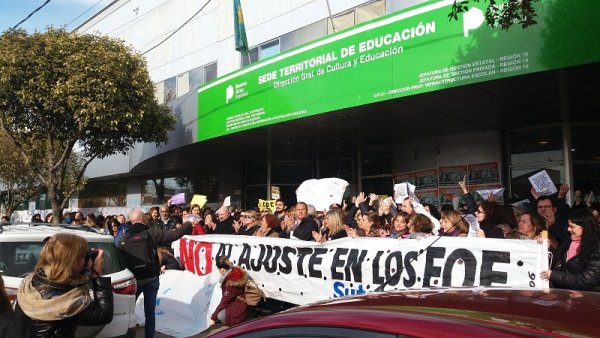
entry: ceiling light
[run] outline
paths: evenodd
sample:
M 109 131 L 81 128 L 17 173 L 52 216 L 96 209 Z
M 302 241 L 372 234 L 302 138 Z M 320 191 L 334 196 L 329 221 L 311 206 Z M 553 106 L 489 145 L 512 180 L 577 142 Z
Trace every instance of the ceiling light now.
M 537 143 L 542 144 L 548 144 L 548 141 L 540 141 Z

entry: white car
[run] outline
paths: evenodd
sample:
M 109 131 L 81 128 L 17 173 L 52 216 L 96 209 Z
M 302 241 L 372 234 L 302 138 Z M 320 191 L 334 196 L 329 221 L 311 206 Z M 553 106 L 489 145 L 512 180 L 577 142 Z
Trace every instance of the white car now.
M 113 237 L 108 235 L 102 235 L 95 232 L 55 225 L 41 225 L 37 226 L 21 225 L 11 225 L 0 228 L 0 270 L 10 299 L 15 301 L 18 288 L 24 276 L 33 270 L 36 264 L 45 239 L 59 232 L 66 232 L 73 233 L 85 238 L 88 242 L 88 248 L 98 248 L 104 250 L 105 254 L 104 266 L 102 274 L 111 279 L 114 295 L 114 312 L 112 322 L 104 326 L 87 327 L 81 326 L 77 328 L 77 337 L 135 337 L 135 296 L 137 284 L 133 274 L 127 269 L 123 260 L 114 243 Z

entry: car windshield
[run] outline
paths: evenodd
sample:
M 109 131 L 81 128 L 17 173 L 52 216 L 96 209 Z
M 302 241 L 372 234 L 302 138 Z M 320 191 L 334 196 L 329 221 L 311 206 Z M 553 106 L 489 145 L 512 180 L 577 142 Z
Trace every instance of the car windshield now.
M 22 277 L 33 270 L 37 262 L 41 250 L 44 244 L 43 242 L 0 242 L 0 271 L 3 275 L 15 277 Z M 125 265 L 114 244 L 107 242 L 88 242 L 88 248 L 95 248 L 104 250 L 105 254 L 104 265 L 102 273 L 104 275 L 111 274 L 125 269 Z

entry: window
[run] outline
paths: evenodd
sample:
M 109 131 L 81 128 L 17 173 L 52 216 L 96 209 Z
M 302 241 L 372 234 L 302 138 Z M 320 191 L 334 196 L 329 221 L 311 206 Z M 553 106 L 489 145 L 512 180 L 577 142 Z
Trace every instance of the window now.
M 355 10 L 355 15 L 356 13 L 355 20 L 356 24 L 357 24 L 372 20 L 381 16 L 385 15 L 385 3 L 383 0 L 379 0 L 357 7 Z
M 512 131 L 508 133 L 508 145 L 510 157 L 511 197 L 522 199 L 530 194 L 531 185 L 528 178 L 534 174 L 542 170 L 546 170 L 556 185 L 566 181 L 564 164 L 563 141 L 561 126 L 550 126 L 546 127 Z
M 194 90 L 195 89 L 199 86 L 204 83 L 204 66 L 200 66 L 189 71 L 189 86 L 190 90 Z
M 250 49 L 248 55 L 242 54 L 241 55 L 241 63 L 242 67 L 258 61 L 258 47 L 253 47 L 255 48 Z
M 331 18 L 328 20 L 329 32 L 330 33 L 338 32 L 344 29 L 351 27 L 355 25 L 355 17 L 354 10 L 350 10 L 352 11 L 342 13 L 337 15 L 333 16 L 333 26 Z
M 271 182 L 273 185 L 288 184 L 297 184 L 298 186 L 304 181 L 313 178 L 313 170 L 312 161 L 292 161 L 288 162 L 271 162 Z
M 571 189 L 573 193 L 580 189 L 583 201 L 586 201 L 592 191 L 594 197 L 592 202 L 600 202 L 600 177 L 598 174 L 600 171 L 600 149 L 597 144 L 597 133 L 600 125 L 594 124 L 587 125 L 575 125 L 571 126 L 571 152 L 573 163 L 573 183 Z
M 176 77 L 172 77 L 167 79 L 164 81 L 164 103 L 167 103 L 171 101 L 177 97 L 176 94 L 177 94 L 176 87 Z
M 88 182 L 84 190 L 79 193 L 78 202 L 79 208 L 117 207 L 122 207 L 126 206 L 127 199 L 126 184 L 122 183 L 100 182 Z
M 217 77 L 218 63 L 214 62 L 193 69 L 189 71 L 189 90 L 195 90 L 201 85 L 216 78 Z
M 380 148 L 364 149 L 361 154 L 362 156 L 362 176 L 390 175 L 391 175 L 392 171 L 392 159 L 393 155 L 390 147 L 382 147 Z
M 245 55 L 246 54 L 241 54 L 241 65 L 245 66 L 258 61 L 277 54 L 280 53 L 280 39 L 278 38 L 252 48 L 249 51 L 249 56 Z
M 327 35 L 328 31 L 327 26 L 328 23 L 326 19 L 321 20 L 281 36 L 280 40 L 281 42 L 281 51 L 285 51 L 309 42 L 310 42 Z
M 176 178 L 156 178 L 142 181 L 141 192 L 141 205 L 158 205 L 167 202 L 173 195 L 184 191 L 186 187 L 182 187 L 178 182 Z
M 259 51 L 259 59 L 261 60 L 277 54 L 280 52 L 280 48 L 279 39 L 275 39 L 262 45 Z
M 215 62 L 213 63 L 207 64 L 204 69 L 204 81 L 205 83 L 217 78 L 217 62 Z
M 333 28 L 331 19 L 328 19 L 328 32 L 329 34 L 343 30 L 364 22 L 369 21 L 382 16 L 386 14 L 386 6 L 384 0 L 377 0 L 357 7 L 353 9 L 333 16 L 333 25 L 335 25 L 335 31 Z

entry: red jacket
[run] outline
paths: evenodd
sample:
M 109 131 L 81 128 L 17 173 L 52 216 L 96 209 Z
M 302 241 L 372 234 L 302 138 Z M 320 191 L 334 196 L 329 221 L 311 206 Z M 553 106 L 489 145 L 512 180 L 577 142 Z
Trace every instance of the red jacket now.
M 202 225 L 198 223 L 199 224 L 193 224 L 192 229 L 192 235 L 205 235 L 205 231 L 203 226 Z
M 233 267 L 227 274 L 221 284 L 222 290 L 222 297 L 221 301 L 210 318 L 215 321 L 219 312 L 224 309 L 226 310 L 225 320 L 224 325 L 231 326 L 240 323 L 245 319 L 247 311 L 247 305 L 245 301 L 245 286 L 248 280 L 247 272 L 237 267 Z

